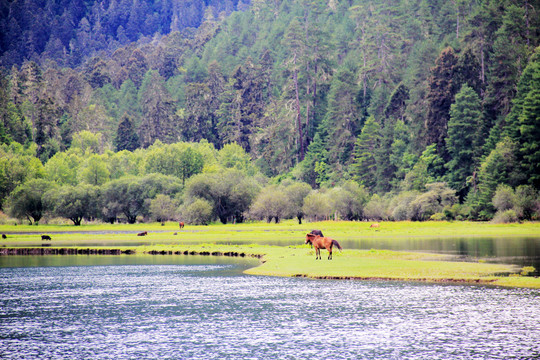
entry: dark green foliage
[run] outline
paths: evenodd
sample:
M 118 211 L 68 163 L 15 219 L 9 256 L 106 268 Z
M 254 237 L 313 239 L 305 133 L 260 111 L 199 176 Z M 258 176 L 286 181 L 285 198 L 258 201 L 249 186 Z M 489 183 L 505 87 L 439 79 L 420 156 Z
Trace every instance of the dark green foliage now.
M 480 139 L 483 135 L 481 131 L 482 111 L 480 99 L 474 89 L 466 85 L 464 85 L 456 96 L 455 101 L 450 110 L 450 119 L 448 125 L 448 136 L 446 140 L 446 146 L 450 160 L 446 165 L 448 172 L 447 176 L 450 187 L 457 191 L 461 197 L 465 196 L 468 187 L 467 180 L 473 173 L 478 160 L 475 156 L 475 149 L 480 148 Z
M 429 90 L 427 94 L 428 107 L 428 111 L 425 128 L 426 133 L 425 144 L 436 144 L 437 152 L 442 155 L 446 154 L 445 147 L 445 139 L 447 135 L 446 131 L 449 118 L 450 107 L 458 90 L 455 79 L 455 68 L 457 64 L 457 58 L 453 49 L 450 46 L 442 51 L 436 61 L 435 67 L 431 68 L 431 75 L 429 79 Z
M 0 206 L 4 207 L 4 201 L 12 192 L 16 187 L 24 183 L 28 180 L 45 177 L 45 172 L 41 161 L 35 157 L 36 153 L 36 145 L 26 149 L 20 144 L 14 142 L 9 145 L 0 145 Z
M 44 202 L 44 194 L 54 185 L 43 179 L 32 179 L 19 186 L 12 192 L 8 202 L 8 213 L 13 217 L 20 219 L 26 218 L 30 223 L 39 221 L 42 217 L 46 209 L 46 206 Z
M 44 195 L 44 200 L 51 212 L 56 216 L 63 217 L 71 220 L 76 226 L 80 225 L 83 219 L 91 220 L 98 217 L 100 209 L 100 189 L 94 186 L 85 184 L 81 184 L 76 186 L 65 185 L 59 188 L 51 190 Z
M 267 82 L 265 78 L 260 76 L 260 68 L 249 57 L 244 64 L 236 68 L 233 73 L 224 94 L 224 99 L 218 111 L 219 120 L 218 127 L 219 136 L 223 143 L 230 143 L 235 142 L 241 146 L 249 153 L 251 150 L 251 143 L 250 138 L 258 121 L 263 116 L 263 111 L 265 88 Z
M 524 100 L 522 113 L 519 118 L 520 126 L 520 147 L 519 151 L 524 160 L 522 164 L 529 183 L 533 185 L 537 188 L 540 188 L 540 70 L 535 74 L 536 86 L 529 92 Z
M 445 180 L 471 205 L 458 212 L 447 209 L 434 215 L 449 218 L 463 216 L 489 218 L 493 211 L 492 196 L 498 184 L 505 183 L 514 188 L 524 184 L 538 186 L 538 54 L 533 51 L 540 41 L 538 2 L 505 0 L 453 1 L 354 0 L 346 1 L 254 1 L 234 13 L 238 1 L 216 0 L 201 2 L 105 1 L 26 1 L 7 1 L 0 8 L 0 63 L 14 66 L 0 77 L 0 143 L 32 146 L 43 163 L 51 159 L 49 179 L 66 184 L 102 184 L 126 175 L 157 173 L 175 176 L 181 182 L 202 171 L 213 173 L 218 168 L 235 168 L 252 177 L 260 170 L 267 176 L 305 181 L 315 188 L 338 187 L 352 177 L 377 193 L 382 202 L 370 208 L 377 217 L 388 218 L 386 195 L 405 190 L 425 191 L 425 184 Z M 30 176 L 18 178 L 21 153 L 11 154 L 1 161 L 0 185 L 2 200 Z M 91 148 L 77 145 L 81 132 L 101 133 L 97 156 L 79 153 Z M 458 92 L 467 85 L 478 96 L 473 99 Z M 137 215 L 147 216 L 149 197 Z M 201 142 L 194 146 L 177 145 L 180 140 Z M 71 147 L 69 161 L 63 156 L 53 157 Z M 165 144 L 176 146 L 174 151 L 157 150 Z M 118 217 L 111 204 L 108 219 Z M 96 159 L 106 164 L 106 171 L 98 168 Z M 409 218 L 407 211 L 399 211 L 400 218 Z M 110 148 L 129 152 L 110 154 Z M 242 217 L 228 214 L 228 220 Z
M 360 111 L 356 96 L 359 90 L 356 85 L 353 74 L 349 71 L 345 69 L 336 74 L 330 88 L 328 99 L 328 104 L 326 116 L 324 120 L 324 125 L 328 135 L 327 141 L 328 151 L 328 161 L 340 165 L 346 165 L 350 163 L 356 139 L 362 129 L 363 124 L 360 120 Z
M 139 138 L 134 128 L 133 122 L 131 121 L 129 117 L 125 114 L 122 119 L 118 126 L 118 128 L 114 143 L 117 151 L 127 150 L 132 151 L 140 147 Z
M 122 0 L 106 3 L 91 0 L 87 1 L 67 1 L 43 2 L 33 0 L 22 3 L 9 1 L 1 4 L 0 9 L 3 15 L 0 19 L 0 48 L 3 54 L 0 58 L 6 66 L 19 63 L 24 59 L 40 55 L 47 59 L 55 60 L 62 65 L 78 65 L 86 53 L 96 53 L 102 50 L 112 51 L 120 44 L 124 45 L 131 41 L 136 41 L 142 37 L 171 32 L 199 26 L 202 22 L 207 11 L 214 11 L 216 15 L 223 11 L 229 13 L 235 9 L 238 1 L 184 2 L 174 2 L 168 1 L 158 2 L 143 0 L 134 2 Z
M 139 131 L 141 143 L 144 148 L 152 145 L 157 139 L 164 143 L 172 143 L 178 141 L 180 133 L 178 127 L 177 117 L 175 113 L 175 107 L 169 92 L 165 86 L 164 79 L 155 71 L 149 71 L 145 76 L 140 92 L 140 102 L 142 106 L 143 118 Z
M 236 170 L 229 170 L 222 173 L 196 175 L 190 179 L 186 185 L 185 195 L 189 198 L 188 203 L 197 199 L 203 199 L 209 202 L 213 207 L 213 215 L 225 224 L 229 222 L 241 222 L 245 219 L 243 213 L 248 210 L 258 190 L 258 186 L 254 183 L 252 179 L 248 178 L 240 172 Z
M 352 174 L 356 180 L 367 188 L 371 190 L 375 188 L 377 180 L 376 176 L 377 168 L 375 153 L 380 141 L 380 127 L 373 117 L 370 117 L 366 122 L 358 139 L 355 145 L 354 156 L 354 161 L 352 165 Z

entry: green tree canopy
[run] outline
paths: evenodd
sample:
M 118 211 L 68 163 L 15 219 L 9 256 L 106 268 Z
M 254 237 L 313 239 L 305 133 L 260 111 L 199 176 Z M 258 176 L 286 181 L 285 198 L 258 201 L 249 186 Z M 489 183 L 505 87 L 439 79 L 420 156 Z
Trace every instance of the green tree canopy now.
M 44 194 L 54 185 L 43 179 L 31 179 L 26 182 L 18 186 L 11 194 L 8 200 L 8 213 L 12 216 L 19 219 L 26 218 L 30 223 L 39 221 L 42 217 L 46 209 L 43 199 Z

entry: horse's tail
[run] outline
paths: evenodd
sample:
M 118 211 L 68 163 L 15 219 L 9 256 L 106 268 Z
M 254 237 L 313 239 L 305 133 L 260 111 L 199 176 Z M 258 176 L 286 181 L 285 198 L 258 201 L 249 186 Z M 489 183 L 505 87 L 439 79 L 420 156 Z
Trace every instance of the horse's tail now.
M 340 245 L 337 241 L 332 239 L 332 241 L 333 245 L 337 246 L 341 253 L 342 250 L 342 247 Z

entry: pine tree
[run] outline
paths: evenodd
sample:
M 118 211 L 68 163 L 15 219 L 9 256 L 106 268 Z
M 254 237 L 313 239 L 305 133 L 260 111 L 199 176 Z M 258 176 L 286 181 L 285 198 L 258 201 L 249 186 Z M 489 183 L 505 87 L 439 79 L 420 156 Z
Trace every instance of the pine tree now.
M 482 133 L 478 132 L 482 117 L 481 101 L 477 93 L 469 85 L 464 85 L 456 96 L 455 101 L 450 110 L 450 119 L 448 125 L 448 136 L 446 140 L 446 146 L 450 159 L 445 165 L 448 170 L 448 182 L 451 187 L 456 190 L 461 197 L 464 197 L 467 189 L 467 178 L 473 174 L 475 165 L 478 159 L 475 158 L 475 149 L 479 147 L 479 140 Z
M 141 86 L 140 97 L 140 101 L 143 112 L 143 120 L 139 129 L 141 142 L 144 147 L 148 147 L 157 140 L 167 143 L 172 143 L 179 140 L 179 132 L 175 111 L 175 106 L 168 91 L 165 86 L 164 80 L 157 71 L 152 70 L 147 73 Z
M 346 165 L 350 162 L 356 138 L 359 134 L 362 127 L 359 117 L 360 110 L 357 103 L 356 98 L 358 91 L 353 74 L 349 70 L 345 69 L 339 72 L 334 78 L 328 96 L 328 106 L 326 116 L 323 121 L 326 130 L 328 134 L 328 140 L 329 162 L 341 165 Z
M 524 10 L 513 4 L 505 9 L 503 20 L 501 27 L 496 31 L 493 46 L 493 51 L 491 65 L 489 69 L 489 85 L 486 91 L 486 111 L 490 121 L 494 123 L 499 118 L 504 118 L 509 114 L 512 104 L 512 100 L 516 95 L 516 85 L 518 82 L 521 71 L 525 68 L 528 52 L 525 36 L 526 32 L 524 20 L 525 14 Z M 503 135 L 514 139 L 518 136 L 516 127 L 511 127 L 506 129 Z
M 252 59 L 248 58 L 243 65 L 237 67 L 232 75 L 228 85 L 223 95 L 223 100 L 218 111 L 219 121 L 217 125 L 220 139 L 225 143 L 235 142 L 242 146 L 247 153 L 251 152 L 251 137 L 255 129 L 259 119 L 263 116 L 265 87 L 267 83 L 267 79 L 263 77 L 259 76 L 259 66 L 253 63 Z
M 133 151 L 140 147 L 139 138 L 135 130 L 132 122 L 130 118 L 125 113 L 122 119 L 118 126 L 117 133 L 114 141 L 117 151 L 127 150 L 129 151 Z
M 536 71 L 535 76 L 535 84 L 532 88 L 524 100 L 522 113 L 519 118 L 520 126 L 520 147 L 519 152 L 524 161 L 521 162 L 525 173 L 529 183 L 537 188 L 540 188 L 540 71 Z M 536 69 L 540 70 L 539 65 Z
M 452 48 L 448 47 L 442 51 L 437 60 L 435 67 L 431 69 L 431 75 L 429 79 L 429 90 L 427 95 L 428 107 L 428 113 L 425 126 L 426 130 L 425 144 L 430 144 L 435 143 L 439 154 L 445 157 L 446 152 L 445 147 L 445 139 L 447 135 L 446 131 L 449 118 L 449 113 L 450 107 L 454 100 L 455 95 L 457 91 L 454 77 L 457 58 Z
M 355 144 L 353 165 L 351 165 L 353 178 L 361 184 L 372 190 L 374 189 L 377 183 L 377 179 L 376 177 L 378 164 L 376 162 L 375 153 L 379 145 L 380 135 L 380 125 L 375 121 L 374 117 L 369 117 L 362 129 L 362 131 Z

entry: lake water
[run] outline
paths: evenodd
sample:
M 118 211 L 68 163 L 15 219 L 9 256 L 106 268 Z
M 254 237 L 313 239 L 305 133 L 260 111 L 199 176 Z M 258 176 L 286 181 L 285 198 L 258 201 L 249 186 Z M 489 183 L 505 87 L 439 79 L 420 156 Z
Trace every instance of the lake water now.
M 157 256 L 139 257 L 119 256 L 115 257 L 55 256 L 49 257 L 25 257 L 33 266 L 21 267 L 24 263 L 2 263 L 0 269 L 0 358 L 7 359 L 405 359 L 530 359 L 540 357 L 540 290 L 508 289 L 477 286 L 436 285 L 390 282 L 335 281 L 247 276 L 240 272 L 254 262 L 211 257 Z M 92 261 L 102 262 L 90 266 Z

